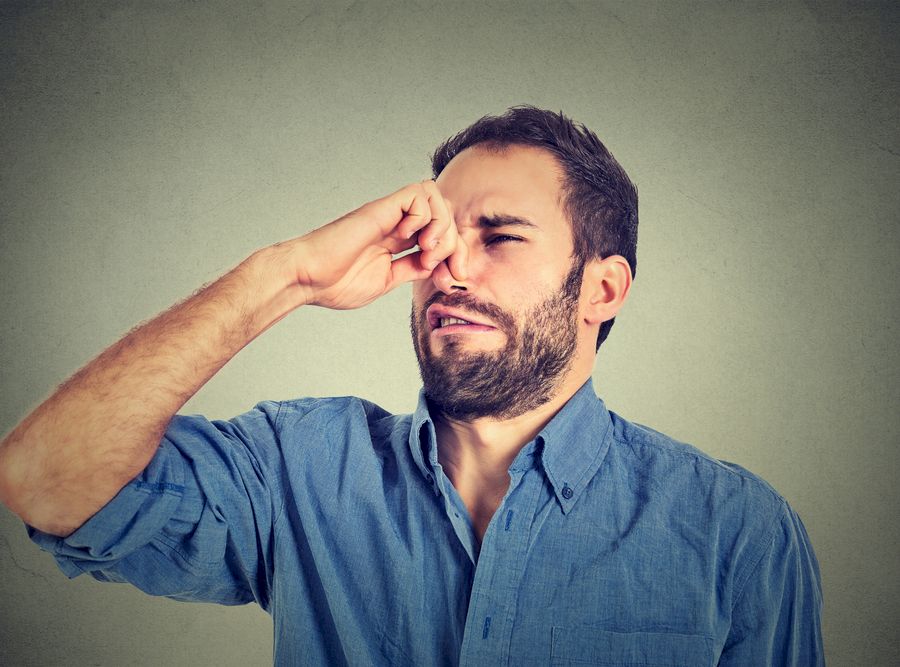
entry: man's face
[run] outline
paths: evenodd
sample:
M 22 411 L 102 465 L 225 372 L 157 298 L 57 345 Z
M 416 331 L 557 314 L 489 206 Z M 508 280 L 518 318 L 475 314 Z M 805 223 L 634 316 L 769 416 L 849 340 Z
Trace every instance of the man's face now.
M 568 370 L 577 344 L 581 265 L 572 265 L 572 229 L 561 207 L 561 170 L 551 153 L 532 147 L 512 146 L 497 155 L 475 146 L 456 155 L 436 181 L 469 251 L 468 275 L 464 282 L 451 278 L 446 266 L 439 266 L 431 278 L 414 283 L 411 327 L 426 394 L 433 404 L 448 416 L 464 420 L 481 417 L 512 418 L 547 402 Z

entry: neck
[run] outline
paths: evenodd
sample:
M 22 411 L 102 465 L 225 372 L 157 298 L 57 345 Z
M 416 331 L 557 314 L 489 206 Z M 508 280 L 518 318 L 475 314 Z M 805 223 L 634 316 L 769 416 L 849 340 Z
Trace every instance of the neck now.
M 542 428 L 549 422 L 588 379 L 589 373 L 583 377 L 569 372 L 558 390 L 549 401 L 535 409 L 510 419 L 498 419 L 487 417 L 464 421 L 452 419 L 438 411 L 434 416 L 439 461 L 456 488 L 462 492 L 464 488 L 505 488 L 508 484 L 508 468 L 522 447 L 535 438 Z

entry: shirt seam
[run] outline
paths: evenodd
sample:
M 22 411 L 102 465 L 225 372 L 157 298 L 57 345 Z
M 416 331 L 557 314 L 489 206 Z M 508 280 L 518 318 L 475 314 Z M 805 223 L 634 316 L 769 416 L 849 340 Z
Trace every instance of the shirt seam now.
M 731 606 L 732 617 L 734 616 L 734 612 L 740 603 L 745 592 L 748 584 L 755 574 L 761 563 L 764 555 L 772 549 L 775 542 L 780 515 L 783 511 L 783 505 L 774 512 L 770 527 L 771 533 L 766 543 L 758 549 L 758 551 L 751 560 L 751 564 L 747 568 L 747 574 L 740 583 Z
M 279 492 L 280 504 L 273 520 L 273 538 L 286 506 L 286 494 L 283 489 L 282 482 L 279 474 L 277 482 Z M 284 452 L 281 440 L 281 426 L 279 422 L 281 418 L 284 402 L 279 402 L 275 418 L 273 424 L 278 445 L 278 455 L 283 458 Z M 272 497 L 273 508 L 276 500 Z
M 748 471 L 738 470 L 726 465 L 721 461 L 704 454 L 691 451 L 683 451 L 665 444 L 643 439 L 635 440 L 628 440 L 614 432 L 613 437 L 616 442 L 629 448 L 634 454 L 634 446 L 650 447 L 671 456 L 701 462 L 706 466 L 721 470 L 728 475 L 735 476 L 752 483 L 757 487 L 762 489 L 780 504 L 786 503 L 785 499 L 763 479 Z M 692 447 L 687 443 L 681 443 L 688 447 Z

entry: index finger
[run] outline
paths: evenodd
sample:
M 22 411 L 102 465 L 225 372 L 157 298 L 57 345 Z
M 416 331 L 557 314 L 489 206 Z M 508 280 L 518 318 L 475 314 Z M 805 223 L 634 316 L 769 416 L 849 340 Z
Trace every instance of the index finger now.
M 467 266 L 469 253 L 467 244 L 459 234 L 455 218 L 448 202 L 443 196 L 435 181 L 432 180 L 425 184 L 430 196 L 433 191 L 434 196 L 429 199 L 432 211 L 437 211 L 440 217 L 446 217 L 450 224 L 444 236 L 452 236 L 451 252 L 443 258 L 446 262 L 452 276 L 458 280 L 465 280 L 467 276 Z
M 456 280 L 465 281 L 468 277 L 467 268 L 469 252 L 468 246 L 462 237 L 457 232 L 457 241 L 455 249 L 446 260 L 448 268 L 451 274 Z
M 427 194 L 429 206 L 432 212 L 433 218 L 429 225 L 418 234 L 418 242 L 423 254 L 422 261 L 424 266 L 431 267 L 444 260 L 456 251 L 458 243 L 458 234 L 451 208 L 434 181 L 429 179 L 421 182 Z

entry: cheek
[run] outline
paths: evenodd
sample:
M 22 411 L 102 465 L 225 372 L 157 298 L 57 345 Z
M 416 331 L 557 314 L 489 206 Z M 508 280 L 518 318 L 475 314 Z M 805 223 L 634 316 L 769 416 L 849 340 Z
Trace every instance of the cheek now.
M 514 291 L 508 291 L 492 299 L 492 303 L 497 306 L 507 315 L 511 318 L 520 334 L 526 328 L 533 310 L 540 301 L 543 294 L 536 285 L 532 290 L 526 285 L 521 285 Z
M 536 266 L 525 268 L 521 266 L 516 266 L 497 271 L 493 276 L 487 287 L 486 297 L 491 298 L 499 306 L 507 310 L 525 312 L 553 293 L 558 289 L 560 281 L 554 274 L 542 267 Z
M 506 248 L 501 248 L 485 265 L 485 274 L 499 281 L 509 284 L 521 283 L 523 286 L 527 284 L 533 286 L 547 286 L 556 284 L 561 280 L 560 270 L 569 267 L 570 263 L 567 259 L 557 256 L 555 252 L 538 252 L 534 249 L 524 246 L 510 246 Z

